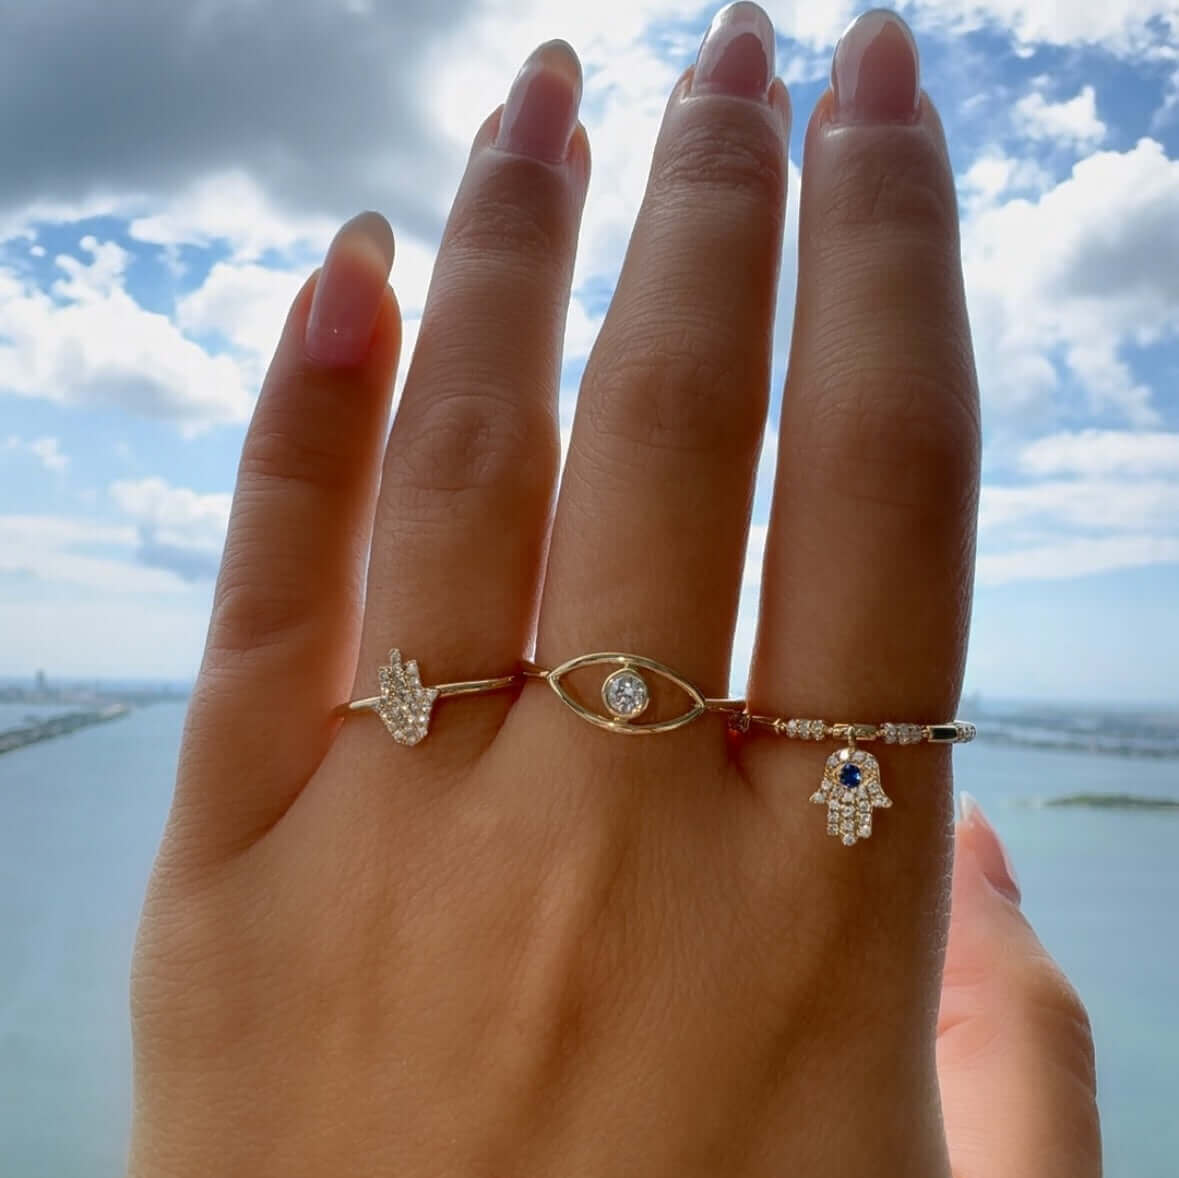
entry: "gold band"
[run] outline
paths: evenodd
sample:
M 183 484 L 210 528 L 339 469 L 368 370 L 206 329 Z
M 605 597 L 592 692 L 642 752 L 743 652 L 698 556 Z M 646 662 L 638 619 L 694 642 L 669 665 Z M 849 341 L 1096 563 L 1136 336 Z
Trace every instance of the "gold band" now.
M 528 660 L 521 665 L 524 677 L 545 681 L 565 706 L 586 722 L 608 731 L 630 735 L 651 735 L 677 730 L 708 712 L 741 713 L 747 708 L 744 700 L 705 697 L 696 687 L 666 664 L 644 656 L 619 652 L 597 652 L 573 658 L 547 671 Z M 687 710 L 667 720 L 638 722 L 650 701 L 650 689 L 642 675 L 644 669 L 670 682 L 686 694 L 691 704 Z M 594 712 L 572 696 L 562 683 L 564 677 L 578 668 L 597 665 L 617 667 L 603 682 L 601 692 L 607 715 Z
M 810 801 L 828 807 L 827 832 L 849 846 L 872 835 L 874 809 L 892 807 L 892 801 L 883 791 L 879 761 L 859 745 L 875 741 L 896 745 L 968 743 L 977 735 L 975 725 L 962 721 L 927 724 L 899 723 L 862 724 L 847 722 L 829 724 L 820 720 L 791 719 L 751 713 L 745 700 L 706 697 L 697 687 L 666 664 L 644 656 L 620 652 L 598 652 L 574 657 L 549 670 L 525 660 L 517 672 L 497 677 L 423 686 L 416 660 L 403 661 L 399 649 L 392 650 L 388 664 L 378 668 L 380 695 L 339 704 L 337 715 L 373 709 L 399 744 L 415 745 L 426 736 L 436 699 L 500 691 L 535 679 L 546 683 L 565 706 L 586 722 L 610 732 L 631 735 L 648 735 L 674 731 L 709 713 L 726 714 L 729 729 L 741 735 L 762 727 L 786 738 L 816 741 L 835 738 L 847 746 L 827 757 L 822 782 Z M 651 701 L 651 689 L 643 673 L 664 679 L 686 695 L 690 706 L 667 720 L 641 721 Z M 596 666 L 611 668 L 601 684 L 600 694 L 605 714 L 592 710 L 569 692 L 562 680 L 573 671 Z
M 519 673 L 491 678 L 447 683 L 427 687 L 422 685 L 418 663 L 413 659 L 403 662 L 400 650 L 394 649 L 390 652 L 389 663 L 378 668 L 380 695 L 346 702 L 335 709 L 335 714 L 342 715 L 365 710 L 376 711 L 395 740 L 401 744 L 411 746 L 420 742 L 427 734 L 434 702 L 440 698 L 479 694 L 502 690 L 522 682 L 522 677 Z
M 502 690 L 520 683 L 523 677 L 520 673 L 495 678 L 434 685 L 430 690 L 437 692 L 437 698 L 478 694 Z M 350 711 L 375 710 L 382 701 L 381 696 L 349 701 L 335 708 L 336 714 L 343 714 Z
M 519 671 L 499 677 L 423 686 L 416 660 L 403 661 L 400 650 L 391 650 L 388 664 L 379 668 L 380 695 L 345 702 L 334 709 L 337 716 L 367 710 L 376 711 L 398 744 L 415 745 L 427 735 L 434 701 L 442 698 L 499 691 L 532 679 L 544 680 L 567 707 L 586 722 L 609 731 L 631 735 L 648 735 L 673 731 L 712 711 L 736 716 L 746 712 L 745 700 L 707 697 L 669 666 L 644 656 L 617 652 L 598 652 L 575 657 L 549 670 L 524 660 Z M 641 722 L 639 718 L 650 704 L 650 688 L 643 674 L 644 670 L 673 684 L 687 696 L 691 706 L 667 720 Z M 601 698 L 607 714 L 597 713 L 570 694 L 562 682 L 565 676 L 581 667 L 606 666 L 614 668 L 601 685 Z
M 755 727 L 767 728 L 788 739 L 816 741 L 832 738 L 845 742 L 845 747 L 831 754 L 826 760 L 820 785 L 811 797 L 810 802 L 827 806 L 827 833 L 849 846 L 872 836 L 874 809 L 892 807 L 892 800 L 884 793 L 879 760 L 857 745 L 861 743 L 879 741 L 895 745 L 911 745 L 920 743 L 959 744 L 971 742 L 977 734 L 976 726 L 966 721 L 925 724 L 887 722 L 878 724 L 842 723 L 828 724 L 824 721 L 757 715 L 747 711 L 729 718 L 730 729 L 745 734 Z
M 791 739 L 820 740 L 830 737 L 857 742 L 883 741 L 888 744 L 908 745 L 922 743 L 947 744 L 962 744 L 971 742 L 977 734 L 976 725 L 964 721 L 924 724 L 886 722 L 877 724 L 844 723 L 828 724 L 820 720 L 788 719 L 746 712 L 729 723 L 737 731 L 745 732 L 754 726 L 769 728 L 777 734 Z

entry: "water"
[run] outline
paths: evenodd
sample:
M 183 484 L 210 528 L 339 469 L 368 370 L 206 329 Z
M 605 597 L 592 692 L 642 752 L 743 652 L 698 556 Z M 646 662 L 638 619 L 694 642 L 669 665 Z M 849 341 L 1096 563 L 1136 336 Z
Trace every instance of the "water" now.
M 130 1051 L 127 1006 L 128 965 L 143 890 L 166 812 L 184 706 L 168 703 L 134 712 L 127 718 L 0 757 L 0 1171 L 7 1178 L 115 1178 L 122 1173 L 130 1096 Z M 1179 795 L 1179 761 L 1134 761 L 979 744 L 957 754 L 959 784 L 977 796 L 1002 832 L 1019 867 L 1027 912 L 1086 1000 L 1097 1034 L 1108 1178 L 1173 1178 L 1179 1153 L 1179 1123 L 1172 1110 L 1179 1084 L 1179 1027 L 1173 994 L 1179 959 L 1176 937 L 1179 885 L 1175 856 L 1179 814 L 1036 809 L 1019 803 L 1047 795 L 1086 791 Z

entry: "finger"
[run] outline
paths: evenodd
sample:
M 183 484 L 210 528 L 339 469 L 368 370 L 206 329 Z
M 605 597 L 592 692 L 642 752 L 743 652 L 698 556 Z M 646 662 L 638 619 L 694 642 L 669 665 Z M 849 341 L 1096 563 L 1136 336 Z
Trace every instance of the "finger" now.
M 835 49 L 832 91 L 821 97 L 807 134 L 802 174 L 798 294 L 749 696 L 756 712 L 836 723 L 926 722 L 948 720 L 958 699 L 969 610 L 978 465 L 978 411 L 959 260 L 953 177 L 937 115 L 920 92 L 912 37 L 896 15 L 876 11 L 855 22 Z M 847 1100 L 886 1100 L 907 1117 L 914 1095 L 934 1086 L 934 1030 L 949 851 L 950 769 L 949 746 L 871 744 L 892 809 L 876 809 L 870 842 L 844 847 L 839 822 L 829 839 L 827 807 L 809 804 L 833 747 L 768 735 L 743 741 L 737 752 L 753 790 L 747 856 L 754 863 L 773 865 L 779 897 L 808 953 L 788 962 L 793 983 L 823 1001 L 807 1025 L 829 1067 L 848 1068 L 868 1050 L 904 1080 L 881 1088 L 867 1067 L 848 1076 Z M 856 1044 L 847 1031 L 871 1011 L 869 1044 Z
M 400 338 L 400 319 L 387 281 L 394 250 L 392 231 L 379 213 L 364 213 L 344 225 L 333 241 L 321 271 L 296 295 L 245 439 L 203 663 L 190 707 L 176 801 L 182 812 L 195 814 L 194 835 L 214 843 L 247 841 L 274 823 L 319 764 L 336 729 L 330 710 L 351 682 L 359 633 L 360 594 L 380 453 Z
M 963 794 L 962 818 L 957 827 L 951 922 L 940 1009 L 937 1054 L 943 1108 L 954 1175 L 967 1178 L 1100 1178 L 1101 1150 L 1091 1031 L 1083 1003 L 1044 949 L 1019 908 L 1020 896 L 1005 850 L 975 801 Z
M 655 150 L 648 185 L 615 294 L 584 376 L 554 526 L 539 625 L 538 660 L 550 664 L 590 651 L 629 650 L 667 662 L 710 694 L 724 696 L 755 469 L 764 422 L 770 361 L 772 321 L 784 210 L 789 106 L 785 88 L 774 79 L 774 35 L 768 16 L 753 3 L 737 3 L 723 9 L 704 40 L 695 68 L 680 79 L 670 99 Z
M 394 646 L 418 660 L 426 683 L 497 676 L 513 671 L 526 649 L 534 615 L 541 554 L 548 522 L 559 450 L 556 393 L 578 225 L 588 176 L 588 144 L 576 118 L 581 86 L 578 59 L 565 42 L 550 42 L 537 49 L 521 69 L 503 109 L 486 120 L 477 137 L 441 243 L 412 362 L 386 453 L 375 527 L 357 693 L 375 695 L 377 668 Z M 510 695 L 464 700 L 460 716 L 441 706 L 430 724 L 440 735 L 413 752 L 419 766 L 435 753 L 464 755 L 491 738 L 511 700 Z M 365 746 L 386 761 L 389 739 L 381 727 L 358 721 L 346 728 L 348 756 Z
M 918 86 L 916 48 L 906 26 L 893 14 L 876 10 L 853 24 L 835 51 L 834 90 L 822 98 L 807 134 L 801 198 L 799 282 L 791 360 L 779 431 L 779 457 L 763 576 L 763 595 L 749 692 L 757 709 L 830 723 L 949 720 L 960 691 L 971 591 L 979 454 L 977 396 L 960 266 L 954 184 L 939 120 Z M 927 909 L 943 876 L 949 796 L 949 757 L 945 747 L 879 751 L 885 787 L 896 807 L 876 820 L 886 843 L 849 851 L 822 838 L 823 814 L 807 806 L 807 794 L 821 778 L 823 754 L 793 742 L 754 742 L 749 746 L 750 766 L 787 824 L 800 826 L 797 849 L 809 866 L 836 873 L 856 895 L 869 864 L 878 864 L 896 899 L 874 933 L 874 946 L 894 959 L 923 952 L 936 930 L 913 918 Z M 781 788 L 786 764 L 800 766 L 802 797 Z

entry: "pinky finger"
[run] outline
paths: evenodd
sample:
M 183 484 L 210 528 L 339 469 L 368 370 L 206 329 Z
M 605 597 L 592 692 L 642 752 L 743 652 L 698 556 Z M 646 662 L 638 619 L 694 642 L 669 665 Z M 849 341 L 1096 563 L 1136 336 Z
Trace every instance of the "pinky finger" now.
M 392 230 L 380 214 L 365 212 L 344 225 L 331 244 L 322 269 L 306 283 L 294 300 L 244 443 L 203 664 L 193 693 L 182 751 L 171 830 L 212 854 L 246 845 L 277 822 L 325 755 L 335 729 L 331 708 L 345 696 L 354 674 L 363 582 L 381 453 L 400 341 L 400 316 L 387 281 L 394 250 Z

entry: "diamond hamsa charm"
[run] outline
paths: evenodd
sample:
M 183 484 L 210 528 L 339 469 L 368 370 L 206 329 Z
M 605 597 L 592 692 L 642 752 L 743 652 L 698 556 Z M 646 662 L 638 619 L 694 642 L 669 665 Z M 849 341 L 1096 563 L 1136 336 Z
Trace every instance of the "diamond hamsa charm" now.
M 810 798 L 813 803 L 826 805 L 828 809 L 827 834 L 840 838 L 848 847 L 872 835 L 872 812 L 874 808 L 888 808 L 893 804 L 882 790 L 878 761 L 870 753 L 855 747 L 854 743 L 827 758 L 822 785 Z
M 395 649 L 390 652 L 389 664 L 378 669 L 380 697 L 374 708 L 397 743 L 409 746 L 415 745 L 423 739 L 427 733 L 433 705 L 439 693 L 438 688 L 423 688 L 417 662 L 412 659 L 403 663 L 400 651 Z

